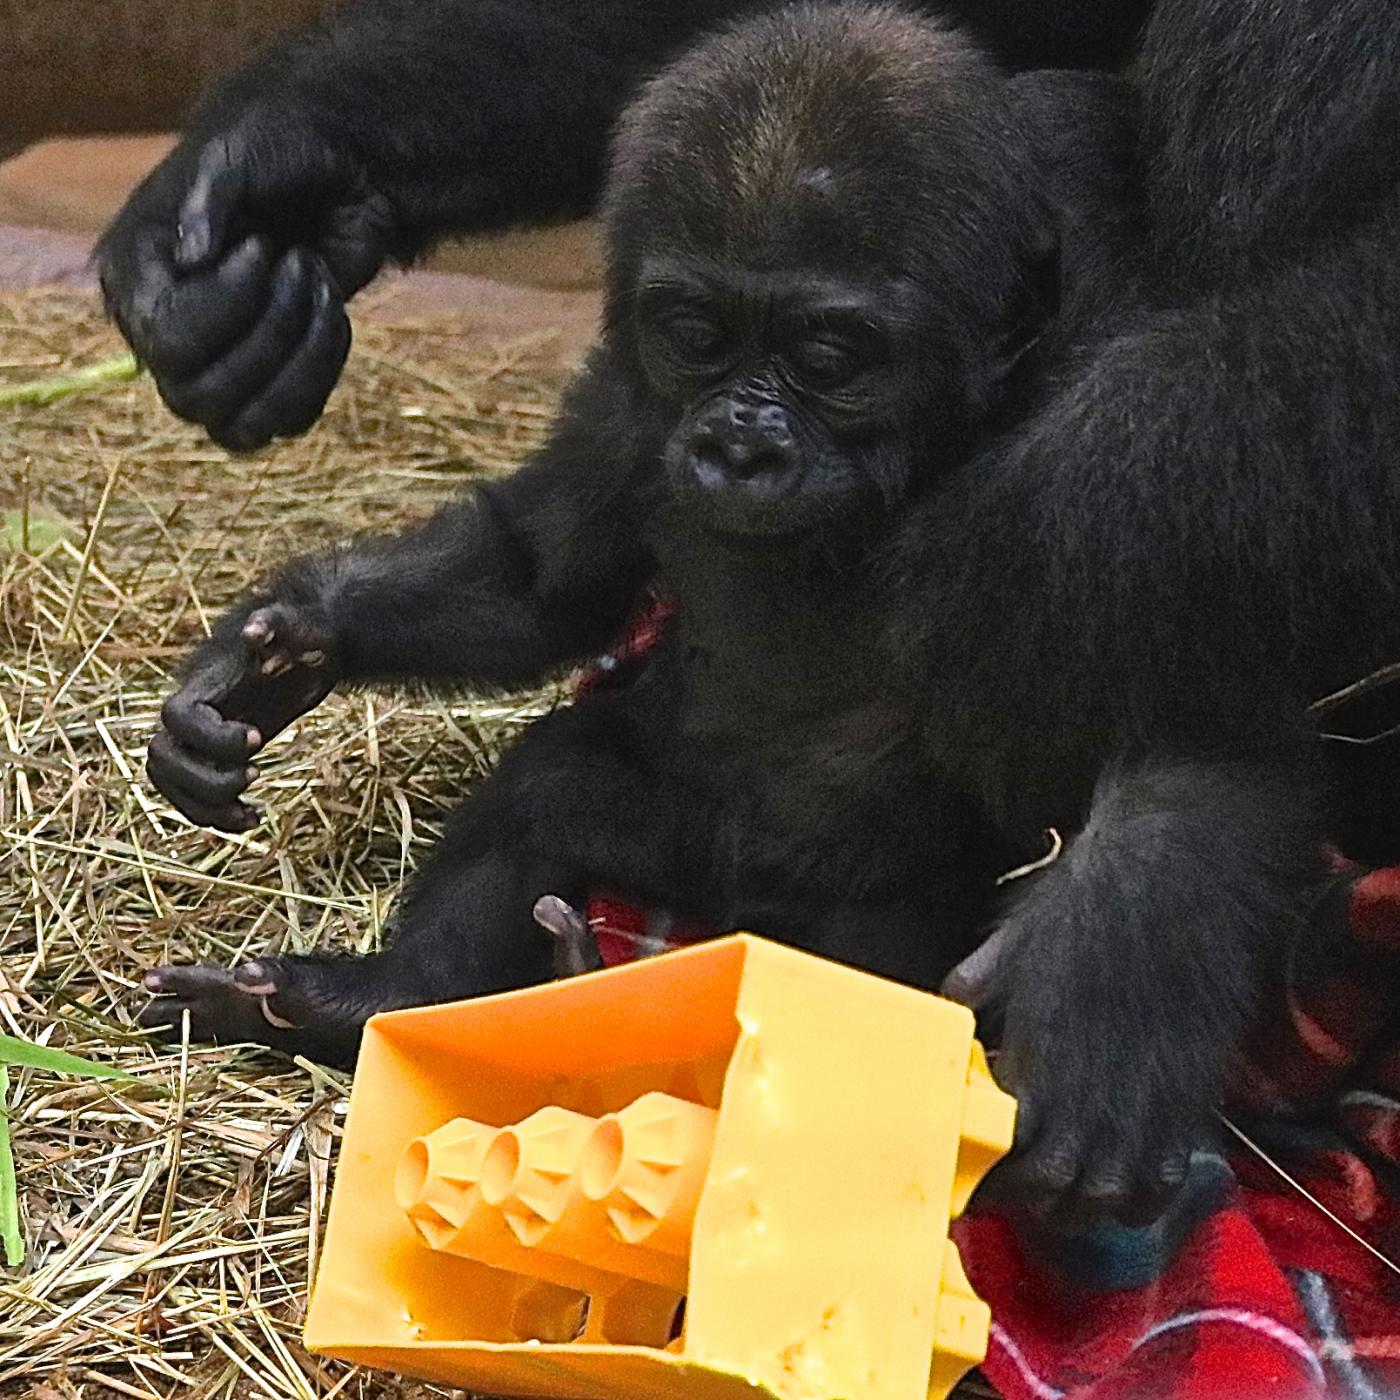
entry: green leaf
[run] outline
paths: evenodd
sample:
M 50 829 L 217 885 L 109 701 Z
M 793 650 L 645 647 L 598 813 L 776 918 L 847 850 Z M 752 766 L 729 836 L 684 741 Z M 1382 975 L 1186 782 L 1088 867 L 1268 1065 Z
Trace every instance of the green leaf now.
M 27 538 L 27 552 L 37 555 L 65 538 L 77 538 L 77 532 L 65 521 L 57 517 L 30 513 L 26 524 L 23 511 L 18 510 L 0 511 L 0 553 L 14 553 L 25 551 Z
M 115 1067 L 90 1061 L 63 1051 L 52 1049 L 5 1034 L 0 1034 L 0 1067 L 7 1064 L 39 1069 L 55 1073 L 134 1082 L 132 1076 Z
M 16 1172 L 11 1148 L 7 1109 L 8 1087 L 8 1074 L 4 1064 L 0 1062 L 0 1242 L 3 1246 L 5 1263 L 8 1268 L 16 1268 L 23 1262 L 25 1250 L 19 1214 Z

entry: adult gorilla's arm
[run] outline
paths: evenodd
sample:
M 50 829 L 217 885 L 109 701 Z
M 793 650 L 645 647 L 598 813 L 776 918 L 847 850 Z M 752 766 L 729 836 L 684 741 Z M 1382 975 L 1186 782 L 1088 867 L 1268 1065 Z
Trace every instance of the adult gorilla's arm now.
M 388 261 L 407 261 L 440 236 L 582 214 L 598 193 L 608 128 L 638 82 L 710 25 L 764 8 L 775 0 L 352 0 L 318 28 L 271 47 L 216 88 L 200 106 L 175 151 L 140 186 L 103 236 L 97 252 L 110 309 L 172 408 L 232 449 L 249 450 L 313 424 L 338 376 L 351 338 L 343 303 Z M 955 0 L 939 10 L 963 21 L 1002 58 L 1017 66 L 1114 64 L 1124 59 L 1150 0 Z
M 341 8 L 320 26 L 269 48 L 214 89 L 196 112 L 182 140 L 131 197 L 98 244 L 98 258 L 110 309 L 175 413 L 206 426 L 219 443 L 244 451 L 312 425 L 338 376 L 351 338 L 343 303 L 389 260 L 407 261 L 442 235 L 583 213 L 599 187 L 608 129 L 639 80 L 707 25 L 758 8 L 767 0 L 588 0 L 364 0 Z

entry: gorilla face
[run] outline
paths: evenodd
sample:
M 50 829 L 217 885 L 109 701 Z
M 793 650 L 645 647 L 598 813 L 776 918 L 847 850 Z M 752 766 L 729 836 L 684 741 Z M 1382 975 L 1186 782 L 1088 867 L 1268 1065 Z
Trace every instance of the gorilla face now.
M 813 10 L 797 26 L 777 26 L 771 53 L 721 37 L 653 82 L 620 125 L 606 204 L 609 270 L 606 338 L 630 369 L 637 409 L 662 442 L 666 486 L 690 525 L 729 538 L 780 543 L 881 530 L 918 482 L 961 457 L 999 395 L 1006 369 L 1035 330 L 1050 229 L 1004 79 L 957 36 L 916 24 L 892 9 L 861 13 Z
M 908 283 L 855 280 L 808 271 L 709 267 L 662 257 L 643 260 L 635 300 L 638 359 L 647 387 L 674 422 L 663 456 L 667 485 L 698 527 L 721 535 L 777 538 L 804 535 L 826 523 L 839 528 L 852 509 L 863 519 L 904 496 L 914 458 L 906 428 L 918 384 L 910 369 L 918 360 L 916 290 Z

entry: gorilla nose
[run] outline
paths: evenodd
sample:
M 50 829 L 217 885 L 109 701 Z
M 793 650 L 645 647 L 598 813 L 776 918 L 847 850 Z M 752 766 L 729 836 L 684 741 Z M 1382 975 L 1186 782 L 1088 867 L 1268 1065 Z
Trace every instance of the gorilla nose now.
M 727 480 L 750 480 L 759 476 L 781 474 L 792 464 L 790 452 L 764 441 L 740 439 L 712 440 L 697 443 L 694 452 L 695 471 L 704 484 L 718 485 Z
M 729 408 L 729 425 L 740 434 L 751 433 L 761 435 L 779 449 L 790 446 L 792 442 L 791 427 L 785 410 L 777 404 L 761 404 L 732 403 Z
M 702 425 L 693 442 L 691 464 L 697 480 L 703 485 L 715 488 L 736 482 L 776 481 L 785 477 L 797 464 L 796 442 L 786 413 L 776 405 L 731 404 L 723 415 Z

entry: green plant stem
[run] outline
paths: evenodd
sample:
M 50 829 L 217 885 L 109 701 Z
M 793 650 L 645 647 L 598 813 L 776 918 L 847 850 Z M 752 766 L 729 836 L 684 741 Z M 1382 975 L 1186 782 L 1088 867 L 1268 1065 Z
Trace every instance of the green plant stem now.
M 3 1244 L 5 1263 L 8 1268 L 17 1268 L 23 1261 L 25 1252 L 19 1212 L 16 1171 L 11 1147 L 7 1106 L 9 1086 L 8 1072 L 4 1063 L 0 1062 L 0 1240 Z
M 140 366 L 134 355 L 128 353 L 68 373 L 38 380 L 0 386 L 0 406 L 19 404 L 45 405 L 88 389 L 131 380 L 140 373 Z

